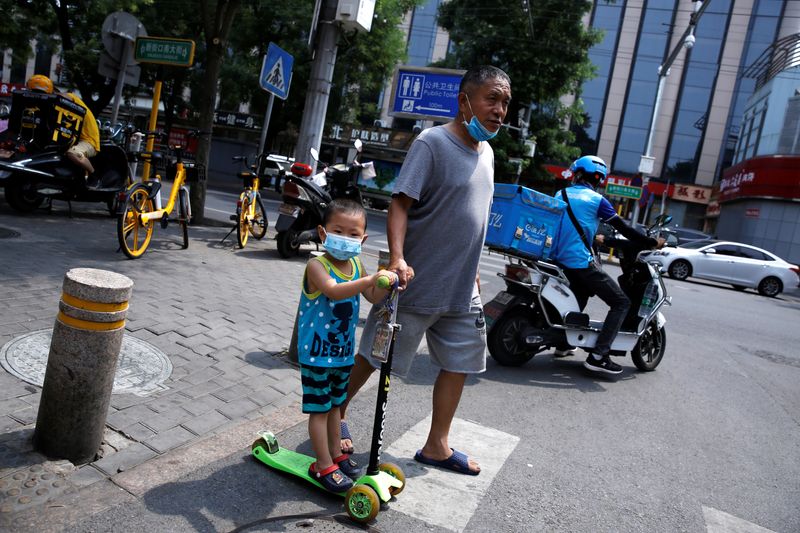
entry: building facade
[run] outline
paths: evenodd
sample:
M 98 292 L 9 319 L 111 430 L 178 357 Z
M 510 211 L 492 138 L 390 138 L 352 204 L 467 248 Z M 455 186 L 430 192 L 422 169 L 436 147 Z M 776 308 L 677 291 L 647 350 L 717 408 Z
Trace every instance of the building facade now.
M 582 127 L 583 152 L 597 154 L 608 162 L 614 174 L 633 177 L 638 171 L 650 129 L 654 126 L 652 155 L 656 158 L 651 180 L 640 204 L 644 209 L 660 210 L 660 195 L 668 195 L 667 209 L 682 226 L 709 229 L 707 210 L 713 187 L 722 178 L 723 170 L 731 166 L 740 134 L 746 103 L 755 90 L 756 79 L 743 76 L 748 67 L 777 39 L 800 31 L 800 2 L 788 0 L 706 0 L 705 9 L 696 26 L 694 46 L 678 55 L 666 79 L 659 114 L 652 121 L 660 66 L 675 47 L 679 46 L 696 5 L 691 0 L 595 0 L 588 24 L 604 31 L 603 41 L 590 50 L 589 56 L 597 68 L 597 76 L 584 84 L 578 96 L 583 100 L 587 121 Z

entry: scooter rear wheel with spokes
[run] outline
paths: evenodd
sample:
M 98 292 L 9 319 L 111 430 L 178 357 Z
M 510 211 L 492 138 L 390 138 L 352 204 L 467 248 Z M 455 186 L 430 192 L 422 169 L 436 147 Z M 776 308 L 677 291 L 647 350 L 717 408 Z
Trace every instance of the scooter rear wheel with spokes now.
M 277 243 L 277 249 L 280 256 L 284 258 L 288 258 L 296 256 L 299 251 L 300 245 L 296 240 L 298 233 L 295 229 L 290 229 L 278 233 L 276 237 Z
M 536 353 L 526 346 L 522 337 L 522 331 L 527 327 L 533 325 L 527 313 L 520 311 L 512 311 L 498 319 L 488 334 L 487 343 L 490 354 L 498 363 L 504 366 L 520 366 L 531 360 Z

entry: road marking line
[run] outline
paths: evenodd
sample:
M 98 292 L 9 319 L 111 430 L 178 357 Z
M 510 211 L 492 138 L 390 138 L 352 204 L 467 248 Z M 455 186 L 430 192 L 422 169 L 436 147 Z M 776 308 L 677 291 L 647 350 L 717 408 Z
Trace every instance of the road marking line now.
M 706 526 L 707 533 L 775 533 L 774 531 L 757 525 L 748 521 L 729 514 L 711 507 L 703 506 L 702 509 Z
M 382 455 L 382 460 L 394 462 L 401 466 L 406 476 L 407 486 L 399 497 L 390 504 L 391 509 L 452 531 L 460 532 L 464 530 L 497 474 L 520 440 L 517 436 L 457 418 L 453 420 L 449 439 L 452 446 L 474 458 L 481 466 L 481 473 L 477 476 L 470 476 L 422 464 L 413 460 L 416 451 L 425 443 L 432 418 L 428 416 L 413 427 L 390 446 Z

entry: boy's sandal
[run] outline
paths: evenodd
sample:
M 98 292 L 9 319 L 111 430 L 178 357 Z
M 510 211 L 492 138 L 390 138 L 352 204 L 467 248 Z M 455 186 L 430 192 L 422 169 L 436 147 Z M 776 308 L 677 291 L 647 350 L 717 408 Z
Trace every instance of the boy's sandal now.
M 353 481 L 340 470 L 339 465 L 335 464 L 319 472 L 315 471 L 316 461 L 309 466 L 309 476 L 318 481 L 327 491 L 338 493 L 345 492 L 353 486 Z
M 342 444 L 341 447 L 342 454 L 350 454 L 354 453 L 354 448 L 352 445 L 352 437 L 349 430 L 346 420 L 340 420 L 340 435 L 341 441 L 350 440 L 352 446 L 346 447 Z
M 346 475 L 351 478 L 355 480 L 359 476 L 361 468 L 355 461 L 351 459 L 349 454 L 343 454 L 333 459 L 334 464 L 339 466 L 340 470 Z

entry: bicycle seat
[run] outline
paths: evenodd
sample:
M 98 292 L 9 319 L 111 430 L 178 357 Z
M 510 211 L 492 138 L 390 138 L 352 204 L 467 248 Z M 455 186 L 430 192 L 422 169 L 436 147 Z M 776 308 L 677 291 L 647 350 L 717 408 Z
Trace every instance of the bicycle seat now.
M 139 161 L 145 161 L 150 160 L 154 162 L 162 160 L 164 157 L 163 153 L 155 151 L 140 151 L 138 152 L 129 152 L 129 160 L 132 161 L 136 160 Z

